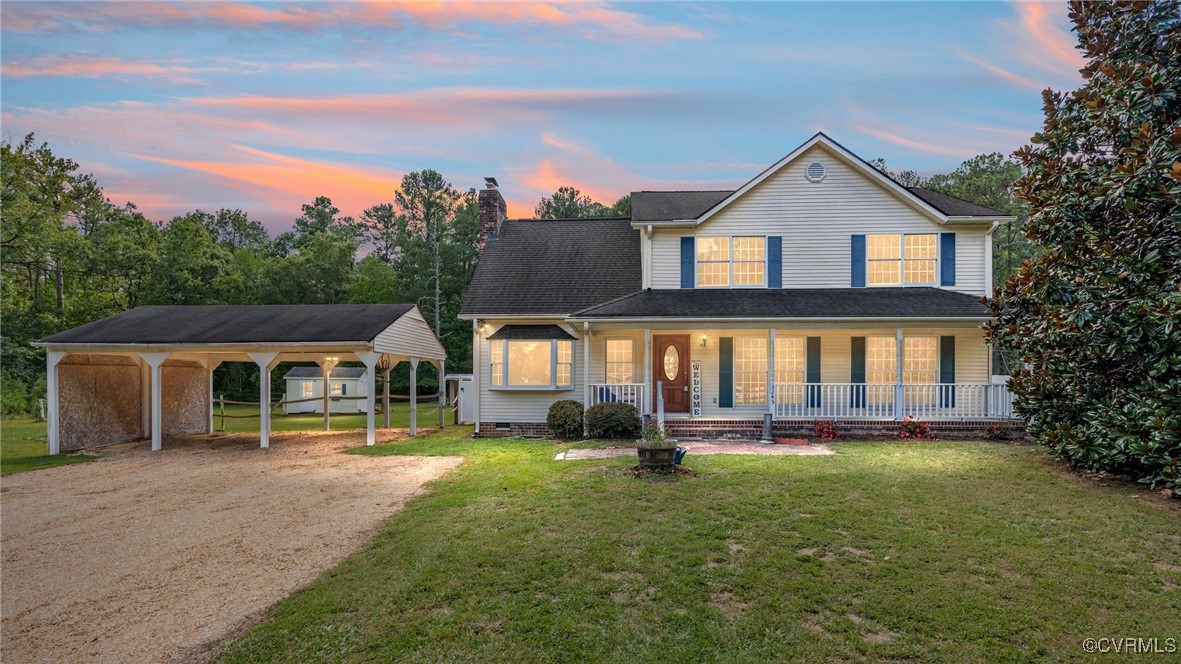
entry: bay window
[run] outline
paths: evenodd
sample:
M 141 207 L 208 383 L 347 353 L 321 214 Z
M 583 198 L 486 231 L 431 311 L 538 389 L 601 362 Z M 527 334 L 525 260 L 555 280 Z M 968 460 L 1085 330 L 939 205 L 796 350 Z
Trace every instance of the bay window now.
M 867 281 L 870 286 L 931 285 L 936 284 L 938 239 L 938 234 L 888 234 L 888 235 L 867 235 Z
M 754 237 L 696 237 L 696 263 L 697 287 L 703 288 L 718 287 L 750 287 L 764 286 L 766 282 L 766 238 L 759 236 Z
M 490 341 L 490 355 L 492 386 L 496 388 L 541 389 L 568 389 L 572 387 L 572 342 L 568 340 L 532 340 L 496 339 Z

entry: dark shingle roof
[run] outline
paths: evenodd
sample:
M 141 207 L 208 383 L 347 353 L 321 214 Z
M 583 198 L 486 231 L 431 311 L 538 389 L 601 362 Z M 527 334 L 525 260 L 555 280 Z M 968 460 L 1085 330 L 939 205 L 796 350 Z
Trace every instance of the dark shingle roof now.
M 567 314 L 638 290 L 641 286 L 640 233 L 630 227 L 629 219 L 580 219 L 576 220 L 511 220 L 503 223 L 498 238 L 489 242 L 480 258 L 461 310 L 460 315 L 508 315 Z
M 547 339 L 557 339 L 562 340 L 575 339 L 572 335 L 558 325 L 504 325 L 487 338 L 495 340 L 500 339 L 532 340 Z
M 284 379 L 322 379 L 323 375 L 322 369 L 317 366 L 301 366 L 294 367 L 283 376 Z M 334 367 L 330 374 L 330 378 L 335 379 L 357 379 L 363 377 L 366 372 L 365 367 Z
M 695 219 L 732 194 L 734 190 L 711 190 L 709 191 L 641 191 L 631 193 L 632 221 L 665 221 Z
M 624 318 L 677 318 L 696 319 L 719 318 L 814 318 L 818 319 L 876 317 L 907 318 L 990 317 L 989 309 L 975 296 L 934 288 L 896 288 L 759 289 L 723 289 L 645 290 L 575 313 L 573 319 Z
M 1003 212 L 969 202 L 936 191 L 917 187 L 907 187 L 910 192 L 941 212 L 949 216 L 979 216 L 992 217 L 1009 215 Z
M 365 342 L 370 341 L 414 306 L 407 304 L 343 304 L 339 305 L 221 305 L 199 306 L 144 306 L 46 337 L 38 342 L 46 344 L 199 344 Z

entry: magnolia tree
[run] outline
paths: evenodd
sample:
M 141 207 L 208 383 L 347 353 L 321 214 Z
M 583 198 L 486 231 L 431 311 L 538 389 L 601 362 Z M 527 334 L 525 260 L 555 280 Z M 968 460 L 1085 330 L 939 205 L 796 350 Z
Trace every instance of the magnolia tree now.
M 1081 468 L 1134 474 L 1140 481 L 1181 495 L 1181 97 L 1181 21 L 1178 1 L 1136 3 L 1072 2 L 1070 15 L 1088 64 L 1082 70 L 1084 85 L 1071 93 L 1044 92 L 1045 128 L 1015 154 L 1026 172 L 1015 184 L 1017 194 L 1030 204 L 1027 235 L 1042 250 L 1009 280 L 993 305 L 996 318 L 988 328 L 993 341 L 1018 352 L 1024 366 L 1014 372 L 1011 385 L 1030 434 L 1060 457 Z

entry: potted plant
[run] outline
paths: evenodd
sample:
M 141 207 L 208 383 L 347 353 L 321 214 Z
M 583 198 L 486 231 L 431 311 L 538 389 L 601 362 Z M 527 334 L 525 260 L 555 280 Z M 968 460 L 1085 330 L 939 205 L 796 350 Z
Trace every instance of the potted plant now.
M 670 438 L 660 425 L 653 423 L 644 428 L 641 433 L 641 439 L 636 443 L 640 466 L 644 467 L 671 470 L 675 461 L 677 448 L 676 441 Z

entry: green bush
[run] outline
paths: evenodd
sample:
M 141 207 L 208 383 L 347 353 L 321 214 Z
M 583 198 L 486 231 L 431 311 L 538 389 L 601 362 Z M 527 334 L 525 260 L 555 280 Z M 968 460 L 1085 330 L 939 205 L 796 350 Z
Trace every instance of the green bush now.
M 41 397 L 30 395 L 29 386 L 6 371 L 0 374 L 0 412 L 5 418 L 34 414 L 37 409 L 37 399 Z
M 587 430 L 589 437 L 600 439 L 613 439 L 634 437 L 639 434 L 641 427 L 641 420 L 635 407 L 629 404 L 619 403 L 602 403 L 591 407 L 586 413 Z
M 546 423 L 548 428 L 557 437 L 563 439 L 582 439 L 584 423 L 584 411 L 583 406 L 580 402 L 572 400 L 561 400 L 553 403 L 548 410 Z

